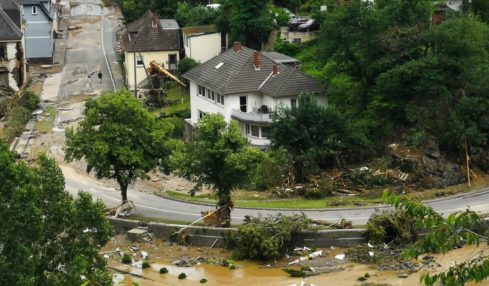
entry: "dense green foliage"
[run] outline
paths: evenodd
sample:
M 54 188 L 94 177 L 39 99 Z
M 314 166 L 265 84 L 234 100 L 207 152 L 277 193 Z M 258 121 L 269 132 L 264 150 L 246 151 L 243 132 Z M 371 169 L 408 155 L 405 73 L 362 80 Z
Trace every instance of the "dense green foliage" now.
M 401 212 L 415 221 L 413 227 L 424 230 L 426 234 L 423 238 L 417 241 L 414 246 L 403 253 L 404 258 L 417 258 L 424 253 L 445 253 L 452 250 L 462 244 L 477 245 L 482 241 L 487 243 L 487 237 L 477 232 L 484 224 L 487 230 L 487 222 L 483 221 L 475 212 L 468 210 L 461 212 L 452 213 L 446 218 L 435 212 L 432 208 L 425 206 L 420 202 L 401 198 L 394 194 L 386 191 L 383 196 L 384 201 L 394 206 L 396 210 Z M 423 274 L 420 281 L 430 286 L 438 282 L 444 285 L 450 286 L 463 285 L 470 281 L 480 282 L 489 278 L 489 258 L 483 254 L 483 249 L 479 254 L 471 257 L 466 261 L 449 267 L 447 271 L 436 274 Z
M 213 9 L 208 9 L 203 5 L 192 6 L 192 5 L 186 2 L 178 2 L 174 17 L 178 22 L 181 27 L 197 26 L 213 24 L 215 20 L 219 13 L 219 12 Z
M 207 185 L 214 189 L 218 198 L 217 206 L 220 214 L 220 225 L 229 226 L 231 218 L 230 213 L 233 206 L 231 199 L 231 191 L 249 182 L 256 166 L 263 156 L 261 151 L 249 145 L 247 139 L 243 137 L 236 122 L 226 123 L 220 114 L 205 115 L 194 127 L 193 134 L 191 140 L 185 144 L 181 150 L 174 155 L 177 170 L 180 175 L 196 183 L 196 191 L 203 185 Z
M 12 101 L 11 105 L 15 107 L 10 110 L 7 115 L 5 122 L 6 122 L 4 131 L 2 136 L 6 143 L 10 143 L 14 138 L 19 136 L 24 130 L 27 123 L 32 117 L 32 112 L 39 107 L 40 100 L 38 96 L 33 93 L 29 91 L 25 91 L 20 97 L 16 97 L 11 99 L 4 100 L 1 104 L 8 104 L 9 101 Z M 0 113 L 0 117 L 2 116 Z
M 345 117 L 332 107 L 326 108 L 319 106 L 313 97 L 305 95 L 299 97 L 297 107 L 287 108 L 283 108 L 276 112 L 272 126 L 272 139 L 274 148 L 284 148 L 293 157 L 293 165 L 296 181 L 301 182 L 305 181 L 309 176 L 319 173 L 319 170 L 336 166 L 340 166 L 355 155 L 361 154 L 368 146 L 366 141 L 362 133 L 354 130 Z
M 111 277 L 105 268 L 106 262 L 98 253 L 98 247 L 102 246 L 108 241 L 111 231 L 110 225 L 104 215 L 104 206 L 102 202 L 92 202 L 91 196 L 81 192 L 78 199 L 73 199 L 64 189 L 64 176 L 54 160 L 41 156 L 37 166 L 29 167 L 22 163 L 17 163 L 5 144 L 0 140 L 0 179 L 2 183 L 0 194 L 0 264 L 0 285 L 36 285 L 43 286 L 80 285 L 88 280 L 95 285 L 112 285 Z
M 237 241 L 234 242 L 235 247 L 234 254 L 238 259 L 243 259 L 262 260 L 267 261 L 282 258 L 292 246 L 292 242 L 293 234 L 307 227 L 307 220 L 301 216 L 279 216 L 275 217 L 245 217 L 244 223 L 239 226 Z
M 181 76 L 182 75 L 191 69 L 196 67 L 200 64 L 194 60 L 190 58 L 185 58 L 178 62 L 178 72 Z
M 76 129 L 70 129 L 66 130 L 67 145 L 65 159 L 69 161 L 84 158 L 87 163 L 87 172 L 95 171 L 97 178 L 104 178 L 115 179 L 121 188 L 122 201 L 127 202 L 127 187 L 139 178 L 146 178 L 148 172 L 159 166 L 164 171 L 169 170 L 166 158 L 171 154 L 170 138 L 173 127 L 166 121 L 158 120 L 155 116 L 145 109 L 139 101 L 128 91 L 124 90 L 116 93 L 110 93 L 93 100 L 88 101 L 85 106 L 84 118 Z
M 405 211 L 394 210 L 382 211 L 384 212 L 375 213 L 370 217 L 365 228 L 367 229 L 366 233 L 369 241 L 375 244 L 378 244 L 394 242 L 397 244 L 406 244 L 414 241 L 417 237 L 417 231 L 420 229 L 416 229 L 414 225 L 415 221 L 413 217 L 408 215 Z
M 221 31 L 229 32 L 229 34 L 231 41 L 239 41 L 246 46 L 254 49 L 261 50 L 262 43 L 266 42 L 269 36 L 270 32 L 274 29 L 273 18 L 268 9 L 271 0 L 250 0 L 246 1 L 236 0 L 223 0 L 219 19 L 217 20 L 217 24 Z

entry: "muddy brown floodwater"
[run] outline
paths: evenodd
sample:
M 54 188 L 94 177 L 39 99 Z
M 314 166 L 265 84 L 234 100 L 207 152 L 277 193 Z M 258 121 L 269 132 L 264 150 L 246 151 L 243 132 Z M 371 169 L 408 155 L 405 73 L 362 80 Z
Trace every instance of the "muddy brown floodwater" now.
M 341 262 L 336 266 L 342 270 L 302 279 L 289 277 L 280 266 L 287 266 L 288 262 L 297 258 L 292 258 L 278 262 L 269 267 L 254 262 L 244 261 L 237 261 L 238 269 L 233 269 L 205 263 L 190 267 L 179 267 L 172 265 L 173 261 L 182 257 L 188 257 L 195 260 L 200 256 L 206 258 L 212 257 L 230 259 L 231 253 L 225 250 L 196 247 L 182 247 L 159 241 L 151 243 L 129 243 L 120 237 L 112 240 L 102 251 L 106 253 L 111 252 L 108 265 L 115 275 L 115 285 L 126 285 L 153 286 L 169 285 L 173 286 L 210 285 L 252 286 L 256 285 L 275 286 L 301 285 L 302 281 L 318 286 L 323 285 L 345 286 L 360 285 L 374 285 L 378 286 L 397 285 L 413 286 L 420 285 L 419 280 L 420 275 L 426 272 L 434 273 L 447 270 L 449 266 L 456 262 L 462 262 L 472 257 L 485 247 L 468 246 L 454 250 L 444 255 L 438 254 L 434 256 L 440 267 L 425 269 L 412 273 L 405 271 L 379 271 L 378 266 L 345 262 Z M 150 256 L 149 260 L 151 267 L 147 269 L 142 269 L 120 263 L 120 257 L 112 252 L 117 248 L 132 255 L 135 260 L 141 260 L 140 251 L 133 253 L 127 250 L 129 246 L 136 246 L 142 250 L 148 252 Z M 345 253 L 346 249 L 324 249 L 324 256 L 315 261 L 319 265 L 333 261 L 336 254 Z M 159 268 L 165 267 L 170 271 L 166 274 L 159 274 Z M 363 277 L 366 272 L 371 276 L 365 281 L 359 281 L 358 277 Z M 178 279 L 179 273 L 185 273 L 188 277 L 182 281 Z M 484 285 L 489 285 L 489 281 L 479 284 L 469 283 L 465 286 Z M 202 278 L 208 279 L 206 284 L 199 283 Z M 400 273 L 405 278 L 400 278 Z

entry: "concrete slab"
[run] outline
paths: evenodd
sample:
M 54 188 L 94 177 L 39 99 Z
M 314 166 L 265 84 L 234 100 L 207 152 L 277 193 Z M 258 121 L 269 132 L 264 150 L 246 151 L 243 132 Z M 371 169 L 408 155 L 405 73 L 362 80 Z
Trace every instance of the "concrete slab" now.
M 45 79 L 41 93 L 41 101 L 44 102 L 56 102 L 58 99 L 58 95 L 62 77 L 62 73 L 58 73 L 50 75 Z

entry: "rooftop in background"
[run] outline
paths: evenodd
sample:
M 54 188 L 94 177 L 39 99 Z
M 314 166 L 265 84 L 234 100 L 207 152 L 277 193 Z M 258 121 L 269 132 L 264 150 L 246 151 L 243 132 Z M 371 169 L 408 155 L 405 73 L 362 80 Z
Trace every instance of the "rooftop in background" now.
M 198 26 L 186 27 L 182 28 L 182 32 L 189 37 L 192 36 L 202 35 L 207 34 L 214 33 L 218 32 L 217 28 L 213 25 L 205 25 L 203 26 Z
M 262 52 L 263 55 L 273 61 L 278 64 L 293 65 L 297 65 L 300 63 L 299 60 L 296 59 L 286 55 L 276 52 Z
M 167 30 L 171 30 L 178 29 L 176 30 L 180 29 L 180 28 L 176 20 L 174 19 L 160 19 L 160 23 L 162 27 L 162 29 Z
M 128 24 L 127 27 L 128 32 L 123 37 L 123 44 L 125 51 L 130 52 L 140 51 L 141 52 L 177 50 L 180 48 L 180 38 L 178 29 L 169 28 L 166 29 L 163 27 L 162 20 L 168 28 L 170 25 L 173 27 L 178 25 L 174 19 L 158 19 L 152 11 L 148 10 L 143 16 L 137 20 Z

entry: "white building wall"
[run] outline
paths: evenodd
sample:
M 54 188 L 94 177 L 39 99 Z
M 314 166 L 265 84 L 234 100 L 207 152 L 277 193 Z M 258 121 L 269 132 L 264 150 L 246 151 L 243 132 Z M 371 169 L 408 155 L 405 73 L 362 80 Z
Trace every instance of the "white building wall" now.
M 154 60 L 159 64 L 163 64 L 163 68 L 168 68 L 168 60 L 170 54 L 176 54 L 177 60 L 177 64 L 180 60 L 179 55 L 179 50 L 174 50 L 172 51 L 168 51 L 146 52 L 141 52 L 142 58 L 147 69 L 150 65 L 150 61 Z M 129 90 L 134 90 L 134 56 L 140 53 L 126 52 L 124 65 L 126 73 L 127 86 Z M 146 79 L 146 73 L 143 66 L 136 66 L 136 79 L 138 83 Z
M 203 63 L 217 55 L 221 52 L 221 33 L 213 33 L 211 34 L 196 35 L 188 37 L 184 35 L 184 39 L 185 56 L 194 59 L 195 61 Z
M 191 123 L 196 124 L 199 120 L 199 111 L 206 113 L 213 114 L 218 113 L 224 115 L 226 121 L 229 122 L 231 117 L 231 109 L 227 107 L 227 101 L 227 97 L 225 97 L 224 106 L 210 100 L 199 95 L 198 96 L 198 92 L 197 83 L 190 81 L 190 95 L 191 117 Z

